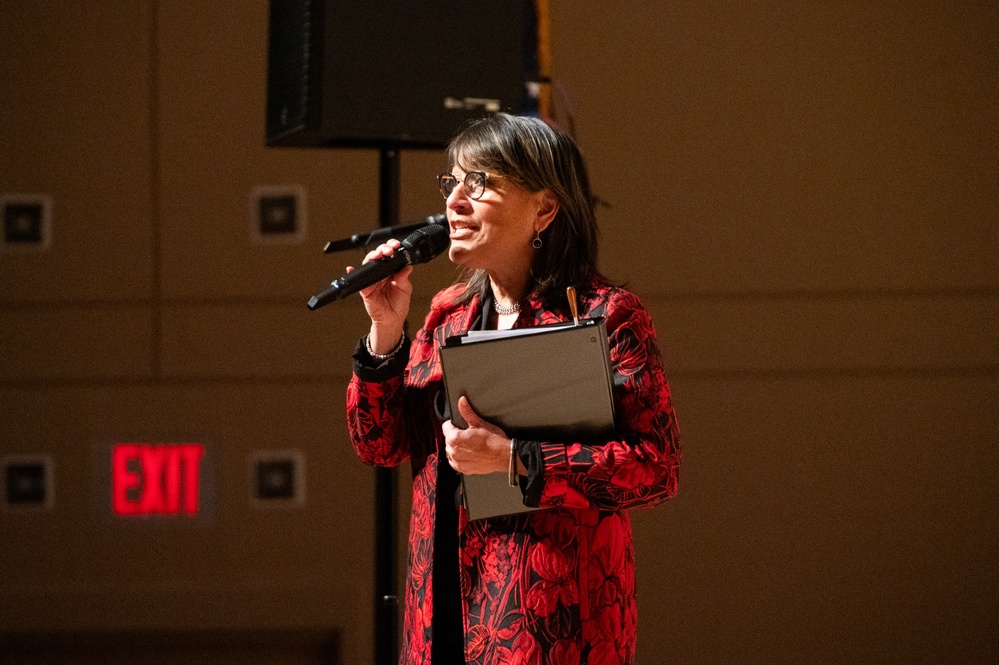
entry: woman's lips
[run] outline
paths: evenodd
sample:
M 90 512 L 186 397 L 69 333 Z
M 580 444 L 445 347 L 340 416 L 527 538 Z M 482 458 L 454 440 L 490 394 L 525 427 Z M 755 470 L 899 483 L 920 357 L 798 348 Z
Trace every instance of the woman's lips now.
M 478 229 L 474 225 L 458 222 L 453 222 L 449 225 L 451 226 L 450 237 L 451 240 L 460 240 L 470 236 Z

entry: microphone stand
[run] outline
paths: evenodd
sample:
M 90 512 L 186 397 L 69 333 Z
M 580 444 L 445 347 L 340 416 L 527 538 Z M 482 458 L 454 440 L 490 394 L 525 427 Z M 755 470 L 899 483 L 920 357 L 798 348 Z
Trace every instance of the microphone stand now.
M 375 467 L 375 579 L 374 644 L 376 665 L 394 665 L 399 657 L 398 576 L 398 503 L 396 473 L 394 468 Z M 384 230 L 399 222 L 400 181 L 400 156 L 398 147 L 381 146 L 380 151 L 379 205 L 379 223 Z
M 323 250 L 326 254 L 379 244 L 390 238 L 402 238 L 419 229 L 425 227 L 428 223 L 427 219 L 423 221 L 399 225 L 384 225 L 380 228 L 371 232 L 353 234 L 348 238 L 328 242 Z

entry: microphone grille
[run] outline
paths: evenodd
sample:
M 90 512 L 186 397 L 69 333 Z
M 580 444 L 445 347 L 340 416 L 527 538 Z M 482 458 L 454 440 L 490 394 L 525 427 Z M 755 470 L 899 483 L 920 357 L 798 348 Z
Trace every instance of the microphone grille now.
M 442 253 L 450 245 L 449 234 L 449 227 L 442 223 L 433 223 L 419 229 L 411 234 L 401 244 L 409 250 L 411 264 L 425 263 Z

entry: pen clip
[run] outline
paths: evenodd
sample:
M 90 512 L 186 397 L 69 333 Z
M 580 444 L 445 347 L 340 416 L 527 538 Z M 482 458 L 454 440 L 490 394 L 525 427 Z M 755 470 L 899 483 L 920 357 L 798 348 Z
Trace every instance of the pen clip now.
M 579 326 L 578 310 L 578 306 L 576 292 L 573 286 L 567 286 L 566 293 L 570 309 L 575 326 Z

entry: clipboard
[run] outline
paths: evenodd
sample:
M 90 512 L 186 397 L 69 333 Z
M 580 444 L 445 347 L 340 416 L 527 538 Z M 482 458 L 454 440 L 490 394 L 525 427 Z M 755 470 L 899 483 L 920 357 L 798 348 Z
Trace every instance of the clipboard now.
M 440 351 L 445 388 L 453 422 L 458 427 L 467 427 L 457 408 L 458 399 L 465 394 L 473 408 L 481 417 L 501 428 L 509 437 L 545 441 L 577 442 L 606 438 L 614 429 L 613 386 L 605 319 L 597 318 L 571 323 L 505 331 L 485 331 L 447 339 Z M 462 476 L 463 500 L 472 520 L 535 510 L 524 505 L 521 488 L 509 486 L 506 472 Z

